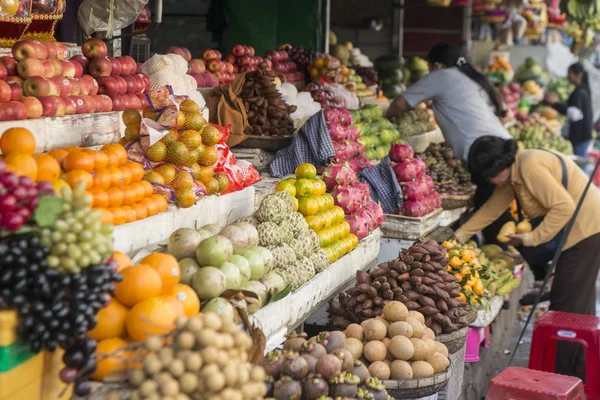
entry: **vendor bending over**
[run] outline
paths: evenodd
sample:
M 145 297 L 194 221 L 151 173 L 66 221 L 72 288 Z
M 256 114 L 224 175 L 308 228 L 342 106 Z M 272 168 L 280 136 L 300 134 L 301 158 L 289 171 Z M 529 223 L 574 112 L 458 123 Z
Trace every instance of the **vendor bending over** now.
M 532 220 L 542 218 L 541 222 L 530 233 L 509 235 L 513 246 L 535 247 L 545 243 L 555 243 L 554 239 L 565 227 L 571 218 L 588 182 L 586 175 L 574 162 L 558 153 L 540 149 L 519 150 L 515 141 L 492 136 L 485 136 L 476 140 L 470 148 L 468 163 L 470 168 L 480 171 L 482 177 L 495 186 L 492 197 L 454 234 L 457 240 L 464 243 L 472 236 L 497 219 L 509 206 L 513 199 L 517 199 L 526 215 Z M 591 315 L 595 315 L 596 291 L 596 282 L 600 264 L 600 195 L 596 187 L 592 186 L 588 192 L 567 239 L 557 264 L 550 295 L 550 310 Z M 556 373 L 585 378 L 584 348 L 577 344 L 559 341 L 556 360 Z

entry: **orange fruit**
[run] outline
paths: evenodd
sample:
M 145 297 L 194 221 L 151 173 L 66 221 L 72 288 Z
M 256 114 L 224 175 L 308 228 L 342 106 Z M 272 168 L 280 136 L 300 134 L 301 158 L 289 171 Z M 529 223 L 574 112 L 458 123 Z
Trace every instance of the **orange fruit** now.
M 218 143 L 218 142 L 220 138 L 220 134 L 219 130 L 215 127 L 211 125 L 205 125 L 202 129 L 200 133 L 201 133 L 202 143 L 206 146 L 212 146 Z
M 195 204 L 196 200 L 195 194 L 191 188 L 181 188 L 176 190 L 175 191 L 175 196 L 177 204 L 180 208 L 186 208 L 190 207 Z
M 160 166 L 153 169 L 155 172 L 161 175 L 163 179 L 165 184 L 169 184 L 174 180 L 177 173 L 177 170 L 173 165 L 169 164 L 165 164 Z
M 86 171 L 91 173 L 94 169 L 95 163 L 95 156 L 88 151 L 80 151 L 78 152 L 70 153 L 63 161 L 63 169 L 67 172 L 77 169 Z
M 314 179 L 316 176 L 317 172 L 316 167 L 312 164 L 309 163 L 299 164 L 295 171 L 295 175 L 297 179 L 305 178 L 306 179 Z
M 171 293 L 177 299 L 183 304 L 185 316 L 191 317 L 197 315 L 200 310 L 200 301 L 197 295 L 193 289 L 189 286 L 184 284 L 178 284 Z
M 312 180 L 313 186 L 313 195 L 321 195 L 325 193 L 326 193 L 326 185 L 324 181 L 320 179 L 314 179 Z
M 12 172 L 20 176 L 26 176 L 35 181 L 37 180 L 38 172 L 38 166 L 36 161 L 33 156 L 29 154 L 19 153 L 12 152 L 5 155 L 4 158 L 8 171 Z
M 65 150 L 61 149 L 52 149 L 54 150 L 50 150 L 47 154 L 51 156 L 52 156 L 61 166 L 63 161 L 69 153 Z
M 127 162 L 124 167 L 130 168 L 129 169 L 132 175 L 132 182 L 138 182 L 142 180 L 145 172 L 143 167 L 140 163 L 136 162 Z
M 118 272 L 127 267 L 132 265 L 133 264 L 131 259 L 125 254 L 119 251 L 115 251 L 112 256 L 113 260 L 117 265 L 117 272 Z
M 92 203 L 92 207 L 97 208 L 104 208 L 109 207 L 110 203 L 110 198 L 106 191 L 102 189 L 93 187 L 88 190 L 88 193 L 92 196 L 93 200 Z
M 124 165 L 118 168 L 121 172 L 122 176 L 121 182 L 121 186 L 128 186 L 131 184 L 132 180 L 132 174 L 130 169 Z
M 100 151 L 105 154 L 106 154 L 108 161 L 107 166 L 118 166 L 119 160 L 119 158 L 117 154 L 113 152 L 105 151 Z
M 59 198 L 62 198 L 62 189 L 67 187 L 70 192 L 70 186 L 64 180 L 60 179 L 59 179 L 53 183 L 53 189 Z
M 111 177 L 111 186 L 121 186 L 123 183 L 123 173 L 120 168 L 119 168 L 115 166 L 110 166 L 105 169 L 110 173 Z
M 140 182 L 144 188 L 145 190 L 145 196 L 148 197 L 152 195 L 154 190 L 153 185 L 149 182 L 144 180 Z
M 135 191 L 135 199 L 134 203 L 139 203 L 145 196 L 146 198 L 146 193 L 144 185 L 140 182 L 135 182 L 131 184 L 131 188 Z
M 138 221 L 145 218 L 149 215 L 148 214 L 146 207 L 142 204 L 140 203 L 136 203 L 132 205 L 132 207 L 136 213 L 136 217 Z
M 104 169 L 93 172 L 93 187 L 105 190 L 109 188 L 112 184 L 112 175 L 108 169 Z
M 219 182 L 213 177 L 208 181 L 210 182 L 205 183 L 205 185 L 207 192 L 208 195 L 212 195 L 218 193 L 219 189 Z
M 139 137 L 140 132 L 140 128 L 139 124 L 127 124 L 124 133 L 124 138 L 122 139 L 125 139 L 129 141 L 134 141 L 138 139 Z
M 130 352 L 123 347 L 127 346 L 127 342 L 120 338 L 114 337 L 100 341 L 97 346 L 96 353 L 97 366 L 95 371 L 92 375 L 92 379 L 99 381 L 110 378 L 114 378 L 126 375 L 127 373 L 127 360 L 130 356 Z
M 42 153 L 35 156 L 36 161 L 38 169 L 38 175 L 37 177 L 38 181 L 48 181 L 53 183 L 60 178 L 61 172 L 61 168 L 58 162 L 51 156 L 47 154 Z
M 217 181 L 219 186 L 218 190 L 219 194 L 224 192 L 228 189 L 229 185 L 229 180 L 225 174 L 221 173 L 218 173 L 214 175 L 214 177 Z
M 121 207 L 113 207 L 108 209 L 108 211 L 112 214 L 113 220 L 113 225 L 119 225 L 123 224 L 127 222 L 127 216 L 124 211 Z
M 149 265 L 151 267 L 158 273 L 161 278 L 162 285 L 161 294 L 165 295 L 170 294 L 179 282 L 181 273 L 179 265 L 176 258 L 169 254 L 155 252 L 150 254 L 140 261 L 141 264 Z
M 173 181 L 170 186 L 174 189 L 187 188 L 191 188 L 193 183 L 193 178 L 191 174 L 185 171 L 181 170 L 180 170 L 178 171 L 177 171 L 175 179 Z
M 195 178 L 206 184 L 207 183 L 208 183 L 213 176 L 214 175 L 214 171 L 212 167 L 210 166 L 200 166 L 200 168 L 198 172 L 198 176 L 195 176 Z
M 209 166 L 213 165 L 217 162 L 218 158 L 218 153 L 215 147 L 213 146 L 206 146 L 204 150 L 204 152 L 198 160 L 198 163 L 203 166 Z
M 168 146 L 168 145 L 173 144 L 179 139 L 179 133 L 178 131 L 174 129 L 170 129 L 165 136 L 162 137 L 160 141 L 164 144 Z
M 163 185 L 165 184 L 164 178 L 160 174 L 153 170 L 151 170 L 146 173 L 143 180 L 150 182 L 151 183 Z
M 68 183 L 71 188 L 74 188 L 78 183 L 83 182 L 85 183 L 86 189 L 90 189 L 93 185 L 93 179 L 92 175 L 88 172 L 83 170 L 76 169 L 66 173 L 62 178 L 64 180 Z
M 66 148 L 65 147 L 65 152 L 66 150 L 69 154 L 72 153 L 80 152 L 80 151 L 84 150 L 83 148 L 75 146 L 70 146 Z
M 157 206 L 157 210 L 158 212 L 162 212 L 166 211 L 168 206 L 168 202 L 166 198 L 163 195 L 159 194 L 154 194 L 151 196 L 151 200 L 154 201 Z
M 139 125 L 141 121 L 141 115 L 138 110 L 132 109 L 127 109 L 123 112 L 122 116 L 122 120 L 125 125 L 133 124 L 137 124 Z
M 94 158 L 94 170 L 98 171 L 103 169 L 107 167 L 108 165 L 109 160 L 108 156 L 106 152 L 99 151 L 95 151 L 93 152 Z
M 95 211 L 99 211 L 101 214 L 101 224 L 112 225 L 114 220 L 113 214 L 107 209 L 105 208 L 94 208 Z
M 199 147 L 202 143 L 202 137 L 198 131 L 194 130 L 186 130 L 181 133 L 179 137 L 179 141 L 185 144 L 187 148 L 191 151 Z
M 137 214 L 134 209 L 130 206 L 126 205 L 122 206 L 121 205 L 121 209 L 124 211 L 127 221 L 127 223 L 135 222 L 137 219 Z
M 98 341 L 111 338 L 122 337 L 126 336 L 126 331 L 125 322 L 127 314 L 129 310 L 114 298 L 112 298 L 107 306 L 99 311 L 96 316 L 97 318 L 97 323 L 93 330 L 88 332 L 88 336 Z
M 300 199 L 299 200 L 299 210 L 298 210 L 302 215 L 306 216 L 310 216 L 315 215 L 318 213 L 319 209 L 318 204 L 316 200 L 310 197 L 304 197 Z
M 158 162 L 163 161 L 166 157 L 167 152 L 167 148 L 165 144 L 163 142 L 159 141 L 160 142 L 157 142 L 146 150 L 146 155 L 151 161 Z
M 10 128 L 5 131 L 0 138 L 0 149 L 4 155 L 11 153 L 19 153 L 33 155 L 36 149 L 36 142 L 33 134 L 27 128 L 14 127 L 16 128 Z
M 136 189 L 130 186 L 124 186 L 120 189 L 122 189 L 123 197 L 123 205 L 129 206 L 130 205 L 134 204 L 136 201 L 137 192 Z
M 157 214 L 158 212 L 158 206 L 154 201 L 149 198 L 146 198 L 142 200 L 141 204 L 143 204 L 146 208 L 148 217 L 149 216 L 153 216 Z
M 124 198 L 123 191 L 121 188 L 117 187 L 110 187 L 106 192 L 109 197 L 109 203 L 110 207 L 120 207 L 123 203 Z
M 125 147 L 129 145 L 131 142 L 126 137 L 122 137 L 117 143 L 122 146 Z
M 114 296 L 123 304 L 128 307 L 131 307 L 146 299 L 161 295 L 162 285 L 161 277 L 155 269 L 148 265 L 141 263 L 140 264 L 129 266 L 120 271 L 123 278 L 122 281 L 116 284 L 114 292 Z
M 168 300 L 156 298 L 149 298 L 135 305 L 128 315 L 126 321 L 127 331 L 132 338 L 138 341 L 145 340 L 148 336 L 155 335 L 163 335 L 168 333 L 174 328 L 174 324 L 177 314 Z
M 178 112 L 177 125 L 180 129 L 181 128 L 184 126 L 185 122 L 185 113 L 184 113 L 181 111 Z
M 108 144 L 104 146 L 103 145 L 102 150 L 109 152 L 112 152 L 116 154 L 118 159 L 118 164 L 116 165 L 120 166 L 126 163 L 127 159 L 127 153 L 125 149 L 122 145 L 116 144 Z
M 171 295 L 162 295 L 164 296 L 159 296 L 159 299 L 163 300 L 169 303 L 174 311 L 176 312 L 177 317 L 184 317 L 185 315 L 185 310 L 183 305 L 181 301 L 178 300 L 175 296 Z
M 158 117 L 158 113 L 154 112 L 149 106 L 147 106 L 143 109 L 142 113 L 142 117 L 154 120 Z

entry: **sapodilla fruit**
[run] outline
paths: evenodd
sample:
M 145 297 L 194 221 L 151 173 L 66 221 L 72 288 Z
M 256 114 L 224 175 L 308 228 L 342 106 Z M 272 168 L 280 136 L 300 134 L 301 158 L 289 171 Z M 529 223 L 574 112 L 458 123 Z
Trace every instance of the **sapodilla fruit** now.
M 204 152 L 198 160 L 198 163 L 203 166 L 210 166 L 216 163 L 218 159 L 218 154 L 216 148 L 213 146 L 206 146 L 204 150 Z
M 200 133 L 196 130 L 189 129 L 182 132 L 179 137 L 179 141 L 185 144 L 189 151 L 196 149 L 202 144 L 202 137 Z
M 146 156 L 152 161 L 157 162 L 164 161 L 166 157 L 167 153 L 167 148 L 165 144 L 163 142 L 159 141 L 160 142 L 157 142 L 146 150 Z
M 180 142 L 176 142 L 171 144 L 167 145 L 166 161 L 170 162 L 176 165 L 183 165 L 189 162 L 189 151 L 187 147 L 184 143 Z
M 218 142 L 220 138 L 220 133 L 218 129 L 213 126 L 209 125 L 207 125 L 201 130 L 202 142 L 203 144 L 207 146 L 212 146 L 218 143 Z
M 199 131 L 205 127 L 206 123 L 205 119 L 203 118 L 201 114 L 197 113 L 193 113 L 191 114 L 187 114 L 185 118 L 185 121 L 182 128 L 195 130 Z

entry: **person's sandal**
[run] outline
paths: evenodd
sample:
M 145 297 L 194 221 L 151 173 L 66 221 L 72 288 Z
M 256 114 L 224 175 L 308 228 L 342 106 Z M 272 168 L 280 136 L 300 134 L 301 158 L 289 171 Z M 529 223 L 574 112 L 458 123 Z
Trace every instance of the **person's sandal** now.
M 538 288 L 537 290 L 533 290 L 525 294 L 519 301 L 520 305 L 523 306 L 532 306 L 539 295 L 540 292 Z M 550 301 L 550 291 L 546 291 L 542 296 L 540 302 Z

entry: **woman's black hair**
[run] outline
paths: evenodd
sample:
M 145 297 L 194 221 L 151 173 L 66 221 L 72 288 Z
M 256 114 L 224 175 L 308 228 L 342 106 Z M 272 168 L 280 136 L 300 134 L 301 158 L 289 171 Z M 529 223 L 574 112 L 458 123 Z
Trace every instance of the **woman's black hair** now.
M 584 67 L 581 63 L 577 62 L 569 66 L 568 71 L 569 71 L 576 75 L 582 75 L 582 79 L 581 86 L 589 92 L 590 92 L 590 88 L 588 74 Z
M 475 142 L 471 145 L 468 158 L 468 169 L 475 179 L 481 183 L 487 182 L 492 178 L 511 166 L 515 161 L 518 148 L 517 142 L 512 139 L 505 139 L 495 136 L 482 136 L 475 140 Z
M 449 68 L 454 66 L 479 85 L 487 94 L 495 109 L 495 114 L 499 117 L 505 117 L 507 112 L 504 106 L 504 102 L 501 95 L 490 82 L 485 75 L 476 70 L 465 58 L 461 56 L 459 49 L 452 45 L 441 41 L 432 47 L 428 55 L 428 60 L 430 64 L 439 63 Z

